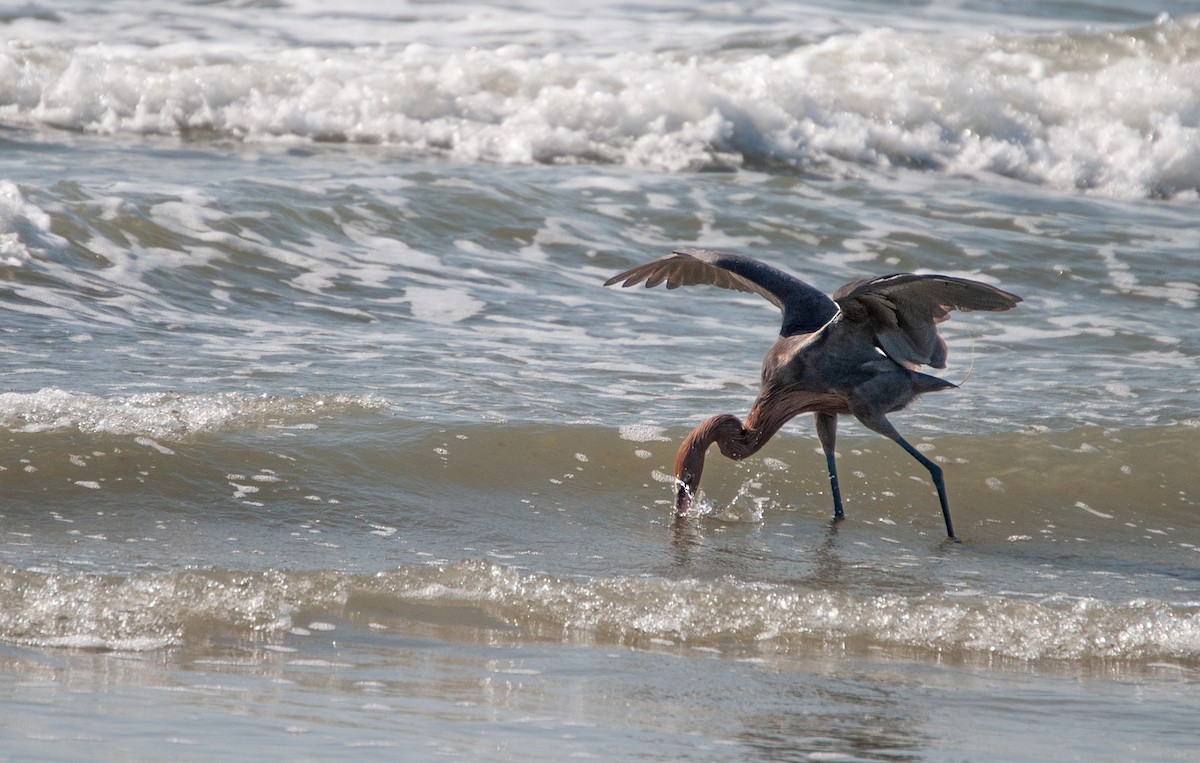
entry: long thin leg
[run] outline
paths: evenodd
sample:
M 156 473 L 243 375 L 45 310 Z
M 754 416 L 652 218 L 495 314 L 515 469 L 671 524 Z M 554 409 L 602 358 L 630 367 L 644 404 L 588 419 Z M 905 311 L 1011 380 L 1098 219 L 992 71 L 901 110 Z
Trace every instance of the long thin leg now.
M 938 494 L 940 505 L 949 539 L 958 542 L 953 529 L 943 477 L 943 469 L 922 454 L 902 437 L 886 417 L 881 414 L 871 417 L 857 417 L 864 425 L 896 442 L 928 470 Z
M 945 522 L 948 538 L 957 542 L 952 523 L 943 477 L 943 470 L 936 464 L 928 459 L 902 437 L 897 435 L 894 440 L 925 467 L 926 467 L 937 490 L 941 509 Z
M 834 520 L 840 520 L 844 518 L 844 514 L 837 475 L 835 459 L 835 447 L 837 420 L 837 414 L 824 412 L 814 412 L 815 427 L 826 458 L 832 495 L 834 504 Z

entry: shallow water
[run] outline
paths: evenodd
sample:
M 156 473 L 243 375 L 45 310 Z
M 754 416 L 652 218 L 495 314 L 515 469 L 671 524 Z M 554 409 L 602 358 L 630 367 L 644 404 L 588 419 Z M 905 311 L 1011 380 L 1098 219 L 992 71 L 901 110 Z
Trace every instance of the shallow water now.
M 1194 753 L 1200 649 L 1197 372 L 1196 91 L 1197 16 L 1144 17 L 1102 4 L 913 6 L 885 11 L 830 3 L 677 7 L 600 3 L 588 17 L 532 4 L 248 8 L 180 5 L 148 17 L 132 4 L 43 3 L 0 17 L 10 43 L 0 54 L 0 380 L 0 759 L 374 759 L 401 749 L 407 759 L 948 760 L 1184 760 Z M 828 290 L 865 275 L 924 270 L 984 279 L 1025 298 L 1012 313 L 958 315 L 941 326 L 958 390 L 925 397 L 892 421 L 944 469 L 961 544 L 949 544 L 926 472 L 895 445 L 847 421 L 838 434 L 846 521 L 833 526 L 823 459 L 807 418 L 797 419 L 757 456 L 736 464 L 711 454 L 698 515 L 670 517 L 670 471 L 678 441 L 707 414 L 747 411 L 779 314 L 757 296 L 701 288 L 672 292 L 602 288 L 607 277 L 686 243 L 756 255 Z

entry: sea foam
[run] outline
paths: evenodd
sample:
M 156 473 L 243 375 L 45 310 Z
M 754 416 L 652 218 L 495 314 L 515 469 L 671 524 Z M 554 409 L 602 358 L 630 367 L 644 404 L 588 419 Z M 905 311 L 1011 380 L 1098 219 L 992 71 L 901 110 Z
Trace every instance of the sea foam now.
M 74 430 L 86 433 L 134 436 L 139 444 L 167 455 L 174 453 L 157 440 L 175 441 L 191 435 L 250 425 L 282 426 L 286 422 L 320 417 L 338 409 L 380 410 L 389 406 L 383 399 L 371 395 L 357 396 L 342 395 L 289 397 L 247 395 L 235 393 L 210 394 L 146 393 L 108 397 L 56 388 L 44 388 L 32 393 L 12 392 L 0 393 L 0 427 L 12 432 L 33 433 Z
M 994 174 L 1058 188 L 1121 197 L 1170 196 L 1200 187 L 1200 55 L 1200 15 L 1135 28 L 1042 35 L 939 34 L 882 28 L 851 31 L 781 48 L 605 52 L 510 45 L 464 48 L 423 44 L 276 48 L 246 44 L 212 53 L 193 45 L 136 46 L 101 43 L 14 46 L 0 52 L 0 120 L 11 125 L 60 127 L 94 133 L 233 138 L 245 141 L 319 141 L 381 143 L 421 156 L 511 164 L 596 162 L 667 171 L 756 166 L 842 173 L 863 167 L 886 171 L 907 168 L 956 174 Z
M 66 242 L 51 231 L 51 220 L 46 212 L 26 199 L 19 187 L 11 181 L 0 179 L 0 267 L 20 267 L 40 253 L 54 250 Z
M 1078 596 L 899 594 L 864 595 L 795 586 L 621 577 L 570 579 L 527 573 L 491 561 L 469 560 L 455 564 L 408 566 L 368 577 L 330 571 L 238 573 L 216 570 L 117 577 L 70 571 L 0 571 L 0 641 L 26 645 L 132 650 L 156 649 L 218 634 L 276 642 L 295 627 L 293 616 L 302 609 L 355 619 L 389 620 L 408 603 L 478 610 L 480 626 L 560 633 L 564 642 L 598 643 L 784 653 L 827 646 L 918 650 L 997 656 L 1020 660 L 1194 660 L 1200 652 L 1200 616 L 1194 607 L 1144 600 L 1117 604 Z M 330 630 L 327 620 L 309 620 L 305 631 Z

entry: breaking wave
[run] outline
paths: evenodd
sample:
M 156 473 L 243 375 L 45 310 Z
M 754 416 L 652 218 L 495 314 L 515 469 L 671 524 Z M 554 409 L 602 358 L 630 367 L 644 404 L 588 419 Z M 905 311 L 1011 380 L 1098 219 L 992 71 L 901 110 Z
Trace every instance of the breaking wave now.
M 302 141 L 380 143 L 423 157 L 493 163 L 602 163 L 670 171 L 751 166 L 833 172 L 909 168 L 953 174 L 985 174 L 1116 197 L 1171 196 L 1200 189 L 1200 69 L 1200 16 L 1187 16 L 1142 27 L 1045 35 L 942 35 L 881 27 L 759 49 L 736 46 L 612 53 L 502 45 L 465 49 L 424 44 L 266 49 L 245 45 L 221 48 L 181 42 L 151 47 L 97 43 L 13 45 L 0 53 L 0 124 L 100 133 L 233 139 L 250 142 Z
M 1200 605 L 1182 606 L 1147 600 L 1114 603 L 1072 596 L 858 594 L 775 584 L 620 577 L 565 579 L 475 559 L 445 566 L 410 566 L 365 577 L 327 571 L 246 573 L 215 570 L 108 578 L 67 571 L 4 571 L 0 578 L 0 641 L 25 645 L 123 650 L 158 649 L 216 635 L 271 642 L 285 638 L 299 612 L 320 612 L 379 628 L 405 628 L 406 606 L 421 606 L 421 621 L 435 620 L 459 631 L 518 631 L 522 636 L 576 643 L 625 644 L 647 648 L 675 645 L 784 653 L 820 646 L 856 649 L 875 647 L 927 650 L 961 655 L 986 654 L 1025 660 L 1153 659 L 1200 660 Z

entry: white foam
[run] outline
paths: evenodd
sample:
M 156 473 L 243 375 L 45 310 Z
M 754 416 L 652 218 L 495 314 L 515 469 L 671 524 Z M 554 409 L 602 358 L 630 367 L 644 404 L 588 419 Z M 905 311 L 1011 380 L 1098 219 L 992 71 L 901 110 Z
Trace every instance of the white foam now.
M 836 643 L 863 638 L 867 643 L 942 651 L 953 649 L 1025 659 L 1065 659 L 1175 657 L 1190 659 L 1200 653 L 1200 632 L 1194 608 L 1149 601 L 1114 603 L 1063 594 L 1033 601 L 1022 595 L 952 594 L 859 594 L 812 589 L 801 586 L 618 577 L 570 581 L 542 574 L 527 575 L 495 563 L 468 561 L 433 570 L 414 568 L 381 575 L 385 587 L 393 592 L 429 590 L 428 575 L 438 580 L 438 595 L 452 601 L 487 602 L 512 622 L 548 620 L 569 630 L 614 634 L 618 642 L 627 637 L 692 647 L 726 643 L 730 639 L 753 643 L 776 641 L 785 647 L 806 639 Z M 1027 540 L 1024 536 L 1009 536 L 1012 542 Z
M 562 577 L 524 572 L 493 561 L 436 562 L 356 577 L 330 571 L 241 573 L 214 571 L 120 577 L 69 572 L 7 571 L 14 584 L 0 588 L 0 641 L 32 645 L 144 650 L 182 643 L 193 626 L 203 635 L 219 623 L 222 630 L 251 637 L 336 631 L 336 623 L 315 619 L 298 628 L 292 615 L 300 607 L 337 612 L 352 590 L 453 605 L 485 605 L 489 613 L 519 627 L 552 628 L 620 644 L 640 640 L 702 649 L 775 642 L 787 650 L 805 642 L 841 643 L 849 639 L 869 644 L 941 651 L 951 649 L 1025 659 L 1195 659 L 1200 652 L 1200 622 L 1192 604 L 1172 605 L 1155 601 L 1108 602 L 1067 594 L 1033 597 L 1020 593 L 987 595 L 976 591 L 866 594 L 806 587 L 801 585 L 665 579 L 658 577 Z M 1009 542 L 1029 541 L 1029 535 L 1011 535 Z M 292 647 L 266 646 L 273 651 L 294 652 Z
M 51 231 L 51 220 L 47 213 L 26 199 L 17 185 L 7 180 L 0 179 L 0 265 L 8 267 L 20 267 L 32 258 L 43 254 L 65 244 L 65 240 Z
M 1126 197 L 1173 193 L 1200 187 L 1200 123 L 1192 109 L 1200 63 L 1184 53 L 1200 44 L 1200 16 L 1160 20 L 1149 28 L 1043 36 L 952 35 L 882 28 L 850 31 L 771 52 L 713 51 L 698 57 L 693 51 L 602 53 L 567 46 L 553 52 L 530 46 L 465 47 L 453 45 L 274 47 L 249 42 L 212 52 L 197 45 L 151 48 L 92 43 L 8 48 L 0 52 L 0 84 L 0 103 L 7 123 L 61 126 L 90 132 L 180 135 L 200 131 L 250 141 L 341 140 L 391 144 L 420 154 L 508 164 L 602 162 L 664 170 L 753 163 L 811 166 L 917 167 L 950 173 L 997 174 L 1062 188 Z M 195 200 L 158 211 L 178 225 L 204 230 Z M 605 178 L 586 182 L 599 193 L 622 190 Z
M 164 455 L 173 455 L 176 453 L 172 449 L 162 445 L 151 438 L 143 436 L 135 437 L 135 442 L 146 447 L 153 449 Z
M 1081 501 L 1076 501 L 1075 506 L 1097 517 L 1105 519 L 1112 519 L 1113 515 L 1095 509 Z
M 233 426 L 267 423 L 303 417 L 317 417 L 333 407 L 359 407 L 370 410 L 388 407 L 383 400 L 374 396 L 280 397 L 249 396 L 240 394 L 186 395 L 171 393 L 147 393 L 124 396 L 107 397 L 55 388 L 45 388 L 34 393 L 0 392 L 0 426 L 11 431 L 31 433 L 65 430 L 122 435 L 136 435 L 136 443 L 170 456 L 173 451 L 157 441 L 174 440 L 196 433 L 216 431 Z
M 666 437 L 662 427 L 643 424 L 628 424 L 620 426 L 619 435 L 621 439 L 634 442 L 667 442 L 671 439 Z
M 185 573 L 156 576 L 119 577 L 66 572 L 9 571 L 4 574 L 17 585 L 0 590 L 0 641 L 41 646 L 137 651 L 157 649 L 182 643 L 189 628 L 196 626 L 202 631 L 216 623 L 245 632 L 283 632 L 291 626 L 290 613 L 299 602 L 288 601 L 286 585 L 270 575 L 249 574 L 231 579 L 224 573 Z M 307 605 L 316 604 L 321 596 L 309 591 Z M 324 591 L 325 596 L 338 597 L 337 590 Z
M 411 286 L 405 289 L 405 297 L 409 302 L 413 316 L 418 319 L 439 323 L 456 323 L 481 313 L 485 303 L 471 296 L 464 290 L 451 287 L 433 288 Z

